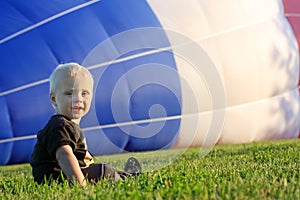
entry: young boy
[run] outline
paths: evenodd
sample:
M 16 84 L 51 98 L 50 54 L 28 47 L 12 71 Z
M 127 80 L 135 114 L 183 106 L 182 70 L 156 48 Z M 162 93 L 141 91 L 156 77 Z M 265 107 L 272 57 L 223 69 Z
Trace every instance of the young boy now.
M 56 112 L 51 118 L 43 129 L 38 132 L 37 137 L 37 142 L 31 156 L 30 163 L 32 167 L 32 173 L 36 182 L 43 183 L 47 180 L 53 180 L 61 181 L 66 179 L 72 182 L 76 181 L 83 186 L 86 186 L 87 182 L 86 178 L 91 181 L 96 182 L 104 178 L 116 181 L 124 178 L 129 175 L 134 175 L 141 172 L 141 168 L 139 162 L 134 158 L 129 158 L 125 166 L 125 171 L 116 170 L 109 165 L 101 163 L 95 163 L 87 148 L 85 138 L 79 126 L 81 118 L 86 115 L 90 108 L 93 92 L 93 79 L 91 73 L 85 68 L 75 63 L 66 63 L 58 66 L 50 76 L 50 99 Z

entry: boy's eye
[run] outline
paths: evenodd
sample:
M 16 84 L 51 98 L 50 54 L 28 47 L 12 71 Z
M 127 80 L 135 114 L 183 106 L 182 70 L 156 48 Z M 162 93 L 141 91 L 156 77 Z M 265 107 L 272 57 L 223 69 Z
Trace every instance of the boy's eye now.
M 90 94 L 88 93 L 90 92 L 84 91 L 82 92 L 82 96 L 86 96 Z
M 65 95 L 69 95 L 68 96 L 72 95 L 72 92 L 65 92 Z

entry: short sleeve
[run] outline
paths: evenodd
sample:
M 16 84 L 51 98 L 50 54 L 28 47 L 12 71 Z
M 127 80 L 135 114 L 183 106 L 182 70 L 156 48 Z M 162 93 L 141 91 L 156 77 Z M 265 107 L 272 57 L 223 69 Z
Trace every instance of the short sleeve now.
M 66 126 L 57 127 L 54 129 L 50 131 L 42 138 L 41 139 L 42 143 L 44 144 L 47 149 L 48 152 L 53 159 L 56 159 L 56 152 L 58 148 L 64 145 L 70 145 L 73 151 L 74 151 L 76 144 L 75 132 L 72 127 L 66 125 Z

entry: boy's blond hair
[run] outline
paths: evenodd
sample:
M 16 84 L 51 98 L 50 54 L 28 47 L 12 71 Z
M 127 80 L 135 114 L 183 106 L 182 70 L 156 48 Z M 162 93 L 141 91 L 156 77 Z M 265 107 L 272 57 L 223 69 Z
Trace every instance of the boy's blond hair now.
M 53 93 L 55 93 L 55 89 L 56 90 L 59 77 L 58 75 L 63 75 L 66 77 L 70 77 L 75 78 L 79 72 L 85 76 L 89 77 L 92 81 L 93 83 L 93 77 L 89 70 L 82 66 L 76 63 L 64 63 L 66 64 L 61 64 L 57 66 L 50 76 L 50 94 Z

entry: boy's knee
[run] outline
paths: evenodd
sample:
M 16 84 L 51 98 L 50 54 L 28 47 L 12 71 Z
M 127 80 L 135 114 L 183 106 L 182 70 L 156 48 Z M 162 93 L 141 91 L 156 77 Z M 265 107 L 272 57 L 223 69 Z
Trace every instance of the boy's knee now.
M 82 168 L 82 171 L 89 181 L 96 182 L 106 179 L 114 182 L 119 180 L 122 179 L 118 173 L 111 165 L 102 163 L 96 163 L 86 168 Z
M 102 177 L 106 179 L 115 181 L 122 180 L 122 179 L 115 168 L 114 169 L 111 165 L 107 164 L 101 164 L 103 165 L 102 172 Z

